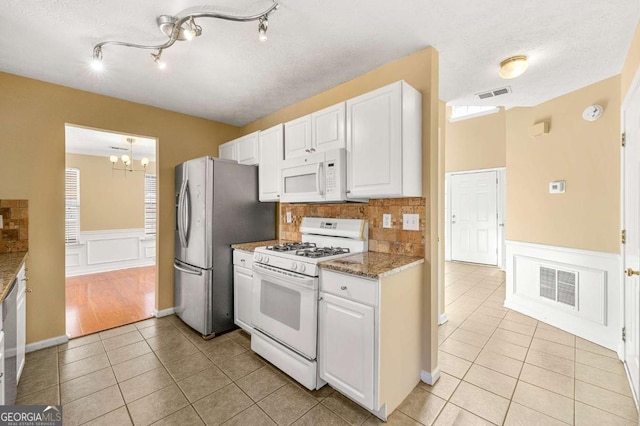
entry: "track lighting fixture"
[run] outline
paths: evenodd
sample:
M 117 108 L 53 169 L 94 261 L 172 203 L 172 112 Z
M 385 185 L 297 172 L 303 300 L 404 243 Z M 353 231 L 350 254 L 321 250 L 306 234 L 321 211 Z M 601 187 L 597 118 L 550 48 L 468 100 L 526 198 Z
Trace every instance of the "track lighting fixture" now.
M 266 16 L 259 18 L 258 32 L 259 30 L 259 39 L 262 43 L 263 42 L 267 41 L 267 37 L 266 33 L 268 28 L 268 20 L 267 16 Z
M 279 7 L 277 0 L 272 0 L 273 4 L 263 12 L 253 15 L 240 16 L 221 13 L 204 11 L 202 12 L 193 12 L 180 17 L 166 15 L 162 15 L 157 18 L 157 24 L 160 30 L 169 38 L 165 43 L 157 45 L 144 45 L 118 41 L 104 41 L 95 45 L 93 51 L 93 56 L 91 65 L 94 70 L 99 71 L 103 70 L 103 61 L 102 50 L 105 45 L 116 45 L 141 49 L 157 50 L 157 53 L 151 55 L 154 61 L 160 69 L 165 69 L 166 63 L 161 60 L 162 51 L 172 46 L 177 41 L 192 40 L 202 34 L 202 28 L 195 21 L 195 19 L 206 18 L 213 18 L 231 21 L 240 22 L 258 21 L 259 40 L 263 42 L 267 40 L 268 16 Z

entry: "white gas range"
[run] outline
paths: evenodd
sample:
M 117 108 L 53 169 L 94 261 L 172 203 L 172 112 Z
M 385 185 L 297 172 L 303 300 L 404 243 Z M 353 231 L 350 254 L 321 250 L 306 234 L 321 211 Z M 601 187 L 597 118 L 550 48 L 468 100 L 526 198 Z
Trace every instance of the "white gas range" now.
M 255 331 L 252 337 L 252 350 L 268 360 L 309 389 L 318 389 L 325 384 L 317 375 L 316 349 L 317 343 L 318 262 L 335 259 L 368 250 L 368 223 L 359 219 L 337 219 L 304 217 L 301 224 L 302 242 L 255 248 L 253 268 L 254 272 L 252 314 Z

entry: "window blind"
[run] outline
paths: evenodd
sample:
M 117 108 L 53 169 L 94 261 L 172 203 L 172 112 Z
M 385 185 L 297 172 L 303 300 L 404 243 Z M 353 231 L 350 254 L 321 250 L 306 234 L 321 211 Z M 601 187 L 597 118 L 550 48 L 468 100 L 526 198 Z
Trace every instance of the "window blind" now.
M 144 191 L 145 195 L 145 235 L 156 235 L 157 209 L 157 184 L 156 175 L 150 174 L 145 174 L 145 187 Z
M 79 189 L 80 183 L 79 179 L 80 171 L 76 168 L 65 168 L 65 243 L 70 244 L 79 242 L 80 222 L 80 194 Z

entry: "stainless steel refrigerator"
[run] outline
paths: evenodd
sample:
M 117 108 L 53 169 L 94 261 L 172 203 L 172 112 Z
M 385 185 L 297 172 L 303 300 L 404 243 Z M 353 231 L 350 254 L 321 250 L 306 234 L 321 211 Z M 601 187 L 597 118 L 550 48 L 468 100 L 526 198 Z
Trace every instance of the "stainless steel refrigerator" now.
M 174 281 L 175 312 L 185 323 L 205 336 L 212 336 L 234 328 L 233 317 L 233 268 L 231 244 L 273 239 L 275 232 L 275 204 L 258 202 L 258 170 L 256 166 L 240 165 L 233 161 L 209 157 L 204 157 L 185 162 L 175 167 L 176 215 L 175 238 Z

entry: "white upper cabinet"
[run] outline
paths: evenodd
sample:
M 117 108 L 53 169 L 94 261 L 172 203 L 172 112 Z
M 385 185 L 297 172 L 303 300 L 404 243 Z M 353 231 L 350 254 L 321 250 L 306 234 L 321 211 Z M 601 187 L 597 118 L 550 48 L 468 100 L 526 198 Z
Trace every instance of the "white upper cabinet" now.
M 257 131 L 226 143 L 219 146 L 219 158 L 228 159 L 236 161 L 240 164 L 255 165 L 259 163 L 259 132 Z
M 236 140 L 236 146 L 237 154 L 236 159 L 240 164 L 255 165 L 259 163 L 259 132 L 257 131 L 242 137 Z
M 311 114 L 312 128 L 312 138 L 313 146 L 318 152 L 345 147 L 345 103 L 343 102 L 318 111 Z
M 285 123 L 285 159 L 289 159 L 299 157 L 329 150 L 336 148 L 345 148 L 345 103 L 341 103 Z
M 289 159 L 306 155 L 311 154 L 312 143 L 311 138 L 312 134 L 311 123 L 311 115 L 307 115 L 291 121 L 284 124 L 285 155 L 285 159 Z
M 218 158 L 225 159 L 237 161 L 237 152 L 236 148 L 235 141 L 232 141 L 219 145 L 219 153 Z
M 279 201 L 281 193 L 280 188 L 280 167 L 283 157 L 283 125 L 279 124 L 271 128 L 260 132 L 259 135 L 259 201 Z
M 421 94 L 402 80 L 347 101 L 346 107 L 347 197 L 352 198 L 413 197 L 422 196 L 421 103 Z

